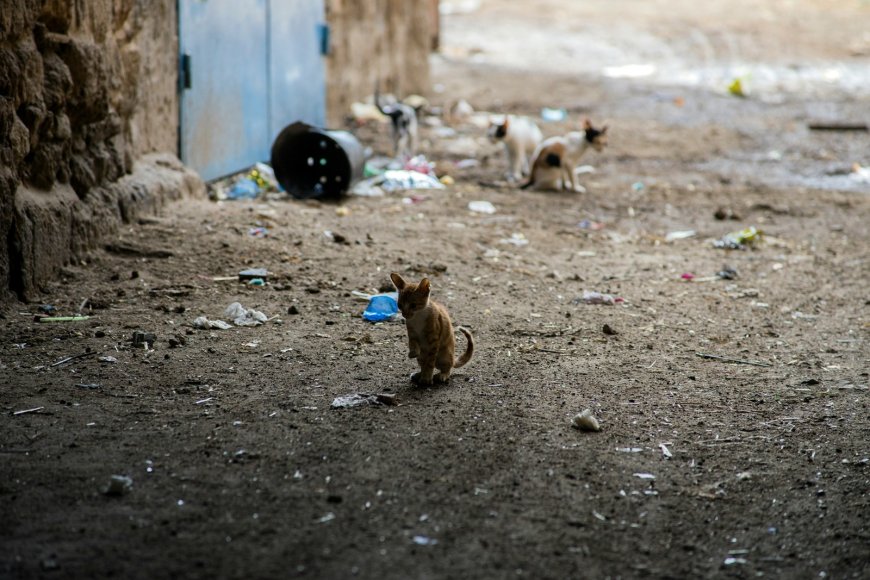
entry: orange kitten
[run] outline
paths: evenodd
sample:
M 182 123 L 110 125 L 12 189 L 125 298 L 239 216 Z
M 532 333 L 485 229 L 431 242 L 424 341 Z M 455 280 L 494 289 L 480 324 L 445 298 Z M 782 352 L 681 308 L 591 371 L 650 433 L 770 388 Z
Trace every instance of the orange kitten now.
M 399 274 L 393 273 L 389 276 L 399 293 L 398 306 L 406 321 L 409 346 L 409 358 L 417 358 L 421 370 L 411 376 L 411 380 L 422 385 L 431 385 L 433 380 L 440 383 L 447 382 L 453 368 L 459 368 L 471 360 L 474 348 L 474 341 L 469 331 L 462 327 L 457 327 L 467 338 L 467 349 L 459 359 L 454 359 L 455 339 L 450 317 L 445 307 L 429 299 L 430 285 L 428 278 L 423 278 L 418 284 L 406 282 Z M 440 373 L 433 377 L 435 367 Z

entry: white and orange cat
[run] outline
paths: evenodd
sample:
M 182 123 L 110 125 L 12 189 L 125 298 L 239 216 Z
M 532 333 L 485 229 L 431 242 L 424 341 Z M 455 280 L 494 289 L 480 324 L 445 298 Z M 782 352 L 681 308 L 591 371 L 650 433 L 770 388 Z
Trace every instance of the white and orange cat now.
M 575 183 L 575 173 L 579 160 L 590 147 L 599 152 L 603 150 L 607 143 L 607 126 L 597 129 L 593 127 L 590 121 L 585 119 L 582 131 L 571 132 L 566 135 L 548 138 L 541 143 L 535 152 L 528 183 L 522 185 L 522 189 L 533 187 L 540 190 L 555 190 L 586 191 L 583 187 Z
M 471 359 L 474 349 L 474 341 L 470 332 L 461 326 L 457 328 L 466 336 L 467 344 L 465 353 L 459 359 L 454 359 L 455 341 L 453 327 L 448 313 L 444 306 L 430 299 L 430 281 L 425 277 L 418 283 L 407 282 L 397 273 L 391 273 L 390 277 L 398 292 L 398 306 L 406 321 L 409 349 L 409 358 L 416 358 L 421 370 L 411 376 L 411 380 L 421 385 L 430 385 L 434 382 L 444 383 L 449 380 L 452 370 L 463 366 Z M 440 373 L 433 374 L 436 367 Z
M 500 122 L 491 120 L 487 133 L 489 140 L 494 143 L 503 142 L 505 146 L 508 166 L 507 177 L 509 181 L 520 181 L 522 177 L 529 174 L 529 157 L 543 139 L 543 134 L 537 125 L 530 118 L 507 115 Z

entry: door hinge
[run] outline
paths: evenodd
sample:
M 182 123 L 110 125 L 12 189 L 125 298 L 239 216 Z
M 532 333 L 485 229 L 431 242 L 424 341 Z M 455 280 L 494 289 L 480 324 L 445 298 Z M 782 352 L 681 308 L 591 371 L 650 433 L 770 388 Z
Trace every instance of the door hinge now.
M 192 85 L 191 68 L 191 58 L 189 54 L 182 54 L 180 59 L 179 74 L 179 87 L 180 91 L 191 89 Z
M 330 26 L 327 24 L 318 24 L 318 34 L 320 46 L 320 51 L 321 55 L 326 56 L 330 55 Z

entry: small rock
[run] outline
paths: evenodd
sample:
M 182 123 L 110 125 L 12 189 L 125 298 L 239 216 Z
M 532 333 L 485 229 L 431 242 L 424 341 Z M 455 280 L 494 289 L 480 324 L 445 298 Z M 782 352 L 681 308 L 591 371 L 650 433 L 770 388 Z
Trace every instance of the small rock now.
M 606 335 L 614 335 L 618 334 L 618 332 L 612 328 L 609 324 L 604 324 L 602 328 L 603 333 Z
M 287 312 L 292 315 L 296 315 L 300 314 L 300 311 L 296 305 L 295 304 L 290 306 L 289 305 Z
M 572 426 L 584 431 L 593 431 L 597 432 L 600 431 L 600 426 L 596 418 L 592 414 L 591 409 L 586 409 L 575 416 L 572 421 Z
M 113 475 L 110 479 L 108 486 L 102 490 L 104 494 L 110 496 L 122 496 L 129 492 L 132 488 L 133 482 L 131 477 L 119 475 Z

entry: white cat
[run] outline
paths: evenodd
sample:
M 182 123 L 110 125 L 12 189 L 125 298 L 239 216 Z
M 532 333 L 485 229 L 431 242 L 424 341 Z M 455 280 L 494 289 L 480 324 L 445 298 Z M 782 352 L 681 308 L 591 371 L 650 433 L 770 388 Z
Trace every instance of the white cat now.
M 491 142 L 496 143 L 500 141 L 504 143 L 507 157 L 508 169 L 507 177 L 509 181 L 519 181 L 523 175 L 529 175 L 529 156 L 542 141 L 543 136 L 537 125 L 530 118 L 507 115 L 501 122 L 491 121 L 487 134 Z
M 574 180 L 577 163 L 590 146 L 600 153 L 607 143 L 606 125 L 596 130 L 586 118 L 582 131 L 571 132 L 564 136 L 552 137 L 545 140 L 539 145 L 534 154 L 529 180 L 521 189 L 526 189 L 530 187 L 541 190 L 555 190 L 586 191 L 583 187 L 575 184 Z

